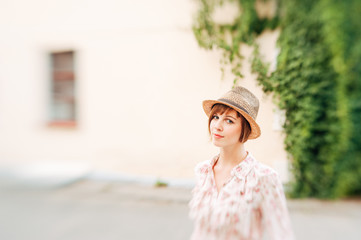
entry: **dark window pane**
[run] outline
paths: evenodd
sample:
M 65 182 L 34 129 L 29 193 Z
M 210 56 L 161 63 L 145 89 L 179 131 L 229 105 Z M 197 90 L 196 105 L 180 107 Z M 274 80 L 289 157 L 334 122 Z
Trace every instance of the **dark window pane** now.
M 75 108 L 76 104 L 75 99 L 75 83 L 74 60 L 74 52 L 63 52 L 59 53 L 51 53 L 51 80 L 52 84 L 51 93 L 51 115 L 52 121 L 75 121 L 76 110 Z

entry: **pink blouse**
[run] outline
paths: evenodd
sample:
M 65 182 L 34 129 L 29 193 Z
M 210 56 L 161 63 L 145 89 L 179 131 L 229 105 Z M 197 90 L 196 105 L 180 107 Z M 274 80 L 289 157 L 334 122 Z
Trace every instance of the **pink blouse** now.
M 271 168 L 259 162 L 248 152 L 248 156 L 238 165 L 233 168 L 231 172 L 231 178 L 222 187 L 218 193 L 214 178 L 213 167 L 218 159 L 219 155 L 210 160 L 199 163 L 195 168 L 197 179 L 196 185 L 192 191 L 192 198 L 189 203 L 190 211 L 189 216 L 194 222 L 194 230 L 191 237 L 192 240 L 255 240 L 264 239 L 264 235 L 273 240 L 294 240 L 294 238 L 282 184 L 277 172 Z

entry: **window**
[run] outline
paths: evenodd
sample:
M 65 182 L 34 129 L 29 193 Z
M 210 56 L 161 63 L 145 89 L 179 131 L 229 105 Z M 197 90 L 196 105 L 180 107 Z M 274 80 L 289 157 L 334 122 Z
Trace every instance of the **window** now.
M 64 52 L 50 53 L 50 75 L 51 81 L 50 104 L 50 125 L 71 126 L 75 126 L 76 120 L 76 105 L 75 86 L 76 76 L 74 68 L 74 51 L 68 51 Z

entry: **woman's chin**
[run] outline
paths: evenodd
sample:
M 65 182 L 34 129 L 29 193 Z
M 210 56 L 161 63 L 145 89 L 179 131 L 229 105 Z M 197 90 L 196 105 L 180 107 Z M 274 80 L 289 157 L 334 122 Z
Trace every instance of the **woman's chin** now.
M 222 147 L 224 145 L 220 143 L 220 142 L 213 139 L 212 142 L 214 146 L 218 147 Z

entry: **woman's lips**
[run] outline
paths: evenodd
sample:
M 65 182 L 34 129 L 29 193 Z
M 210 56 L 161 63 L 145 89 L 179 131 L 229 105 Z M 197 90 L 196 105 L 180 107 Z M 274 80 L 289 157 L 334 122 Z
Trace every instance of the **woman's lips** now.
M 222 138 L 225 137 L 217 134 L 213 134 L 215 138 Z

